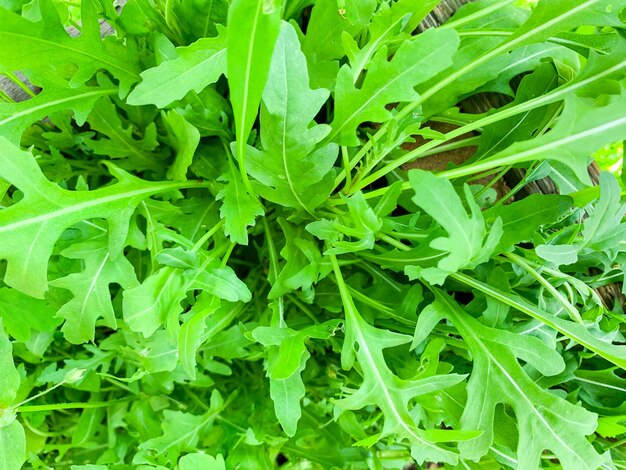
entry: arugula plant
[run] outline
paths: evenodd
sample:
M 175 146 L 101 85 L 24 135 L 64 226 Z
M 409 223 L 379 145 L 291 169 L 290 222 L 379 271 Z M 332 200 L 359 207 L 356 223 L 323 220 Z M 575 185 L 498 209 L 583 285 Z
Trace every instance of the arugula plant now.
M 586 170 L 593 152 L 626 138 L 626 4 L 620 0 L 481 0 L 465 5 L 446 24 L 421 32 L 419 25 L 439 0 L 129 0 L 121 10 L 110 0 L 0 0 L 0 73 L 24 89 L 18 71 L 41 90 L 22 103 L 0 94 L 0 460 L 3 468 L 147 468 L 212 469 L 239 468 L 400 468 L 413 462 L 420 468 L 516 468 L 612 469 L 626 467 L 626 346 L 623 304 L 606 308 L 595 289 L 624 279 L 626 271 L 625 181 L 605 172 L 593 187 Z M 435 173 L 405 166 L 442 150 L 475 148 L 472 158 Z M 498 93 L 509 104 L 482 114 L 470 114 L 462 103 L 480 93 Z M 518 197 L 524 185 L 550 175 L 561 194 Z M 497 200 L 492 185 L 514 166 L 526 172 L 522 181 Z M 98 20 L 106 20 L 114 32 L 101 38 Z M 74 39 L 64 31 L 70 24 L 81 30 Z M 436 123 L 452 124 L 446 134 L 435 130 Z

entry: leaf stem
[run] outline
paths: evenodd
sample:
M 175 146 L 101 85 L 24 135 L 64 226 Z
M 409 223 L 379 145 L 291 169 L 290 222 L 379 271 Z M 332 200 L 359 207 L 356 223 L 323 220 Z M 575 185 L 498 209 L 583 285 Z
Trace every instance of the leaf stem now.
M 458 28 L 475 20 L 481 18 L 501 9 L 505 6 L 514 2 L 518 0 L 501 0 L 503 1 L 497 2 L 490 6 L 479 10 L 474 13 L 467 15 L 455 20 L 449 21 L 440 26 L 439 29 L 443 29 Z
M 19 77 L 14 74 L 10 72 L 4 72 L 3 75 L 4 75 L 28 95 L 32 98 L 36 96 L 36 95 Z
M 121 399 L 111 400 L 100 402 L 82 402 L 64 403 L 40 405 L 21 406 L 17 408 L 17 412 L 22 413 L 27 413 L 47 411 L 52 411 L 74 409 L 85 409 L 104 408 L 110 406 L 111 404 L 122 403 L 136 400 L 140 397 L 127 397 Z
M 398 240 L 386 234 L 382 233 L 378 233 L 377 236 L 378 238 L 399 249 L 402 251 L 409 251 L 412 249 L 411 248 Z
M 572 80 L 546 94 L 519 104 L 509 107 L 447 133 L 444 139 L 433 140 L 395 160 L 365 179 L 359 184 L 354 186 L 349 194 L 361 189 L 384 176 L 395 169 L 415 159 L 440 144 L 463 134 L 530 110 L 550 104 L 563 99 L 566 95 L 607 77 L 626 68 L 626 60 L 597 73 L 592 74 L 586 78 L 579 80 Z M 507 52 L 524 39 L 525 35 L 510 39 L 457 70 L 420 95 L 417 101 L 407 104 L 396 116 L 394 120 L 400 120 L 405 118 L 415 109 L 448 85 L 474 69 L 502 53 Z M 483 171 L 518 162 L 514 156 L 506 158 L 477 163 L 444 172 L 447 178 L 459 178 Z M 351 169 L 359 162 L 388 131 L 391 123 L 387 122 L 362 146 L 350 163 Z M 334 184 L 339 185 L 345 175 L 341 172 Z
M 1 89 L 0 90 L 0 99 L 1 99 L 6 102 L 11 104 L 15 103 L 15 100 L 14 100 L 7 94 Z
M 202 246 L 205 243 L 211 238 L 222 228 L 225 222 L 224 219 L 222 219 L 216 224 L 207 232 L 195 243 L 191 249 L 192 252 L 197 252 Z
M 344 188 L 344 192 L 348 191 L 352 184 L 352 178 L 351 173 L 350 160 L 347 147 L 342 145 L 341 149 L 342 161 L 344 169 L 345 175 L 345 180 L 346 182 Z
M 239 165 L 239 169 L 244 186 L 250 196 L 255 198 L 257 197 L 251 185 L 251 183 L 247 174 L 245 163 L 245 155 L 246 143 L 239 140 L 237 142 L 237 160 Z
M 571 319 L 583 325 L 583 320 L 575 306 L 574 306 L 553 286 L 537 271 L 530 266 L 524 259 L 517 255 L 512 253 L 503 253 L 502 255 L 514 263 L 521 267 L 542 285 L 545 289 L 549 291 L 552 295 L 565 309 L 568 313 Z

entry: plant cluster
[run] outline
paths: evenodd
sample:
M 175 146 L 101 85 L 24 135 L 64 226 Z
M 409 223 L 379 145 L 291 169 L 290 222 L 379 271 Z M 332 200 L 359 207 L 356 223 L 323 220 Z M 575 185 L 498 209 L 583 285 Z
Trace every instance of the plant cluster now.
M 624 279 L 626 262 L 623 180 L 604 172 L 593 187 L 587 171 L 593 152 L 626 138 L 626 5 L 623 0 L 540 0 L 535 6 L 510 0 L 481 0 L 465 5 L 445 25 L 421 31 L 420 24 L 440 0 L 129 0 L 121 9 L 112 0 L 0 0 L 0 72 L 31 95 L 25 102 L 0 95 L 0 468 L 177 469 L 398 469 L 411 462 L 425 469 L 431 462 L 462 469 L 626 469 L 626 349 L 623 305 L 605 306 L 595 289 Z M 406 166 L 441 150 L 475 147 L 471 159 L 436 173 Z M 507 105 L 482 114 L 469 113 L 460 103 L 482 92 L 508 97 Z M 520 196 L 527 183 L 552 177 L 561 194 Z M 512 168 L 523 170 L 524 178 L 499 199 L 492 186 Z M 35 93 L 19 78 L 18 71 L 39 89 Z M 65 29 L 72 24 L 81 34 L 72 38 Z M 441 133 L 435 123 L 448 123 L 452 130 Z M 102 19 L 113 31 L 101 37 Z

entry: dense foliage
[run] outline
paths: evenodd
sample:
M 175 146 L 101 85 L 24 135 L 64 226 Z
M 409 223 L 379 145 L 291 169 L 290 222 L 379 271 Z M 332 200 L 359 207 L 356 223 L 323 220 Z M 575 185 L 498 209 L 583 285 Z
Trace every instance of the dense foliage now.
M 432 461 L 453 469 L 560 468 L 573 470 L 626 468 L 626 354 L 623 305 L 605 306 L 594 288 L 624 279 L 626 260 L 623 183 L 610 173 L 602 173 L 599 187 L 592 186 L 587 170 L 592 152 L 626 138 L 626 5 L 624 0 L 541 0 L 535 5 L 507 0 L 481 0 L 464 6 L 445 25 L 420 32 L 419 25 L 439 0 L 207 0 L 129 0 L 121 10 L 110 0 L 0 0 L 0 71 L 32 95 L 22 103 L 2 94 L 0 111 L 0 469 L 39 468 L 319 469 L 400 468 L 412 461 L 424 468 Z M 406 164 L 446 149 L 476 147 L 472 159 L 439 172 L 405 168 Z M 484 114 L 471 114 L 458 103 L 481 92 L 509 96 L 509 104 Z M 520 196 L 524 186 L 549 175 L 562 194 Z M 527 176 L 500 199 L 492 185 L 514 166 Z M 29 91 L 15 73 L 20 72 L 41 90 Z M 114 30 L 102 39 L 99 20 L 105 20 Z M 433 123 L 450 123 L 452 130 L 441 133 Z M 65 32 L 72 25 L 81 31 L 76 38 Z

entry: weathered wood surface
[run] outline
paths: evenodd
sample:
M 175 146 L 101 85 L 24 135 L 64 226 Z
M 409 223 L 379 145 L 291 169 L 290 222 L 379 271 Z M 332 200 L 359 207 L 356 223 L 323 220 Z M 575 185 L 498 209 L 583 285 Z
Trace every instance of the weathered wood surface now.
M 439 26 L 451 17 L 455 11 L 465 4 L 474 0 L 443 0 L 423 21 L 420 27 L 423 29 Z

